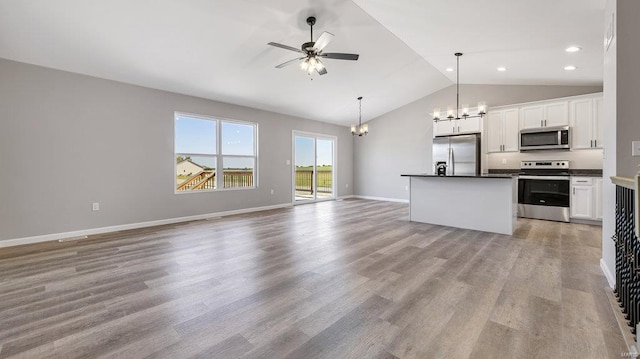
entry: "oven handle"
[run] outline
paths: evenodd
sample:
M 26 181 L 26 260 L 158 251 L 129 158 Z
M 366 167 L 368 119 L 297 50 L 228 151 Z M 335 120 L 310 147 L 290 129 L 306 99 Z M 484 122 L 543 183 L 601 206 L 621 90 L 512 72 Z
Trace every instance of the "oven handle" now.
M 570 180 L 570 176 L 546 176 L 526 175 L 519 175 L 518 178 L 521 179 L 543 180 Z

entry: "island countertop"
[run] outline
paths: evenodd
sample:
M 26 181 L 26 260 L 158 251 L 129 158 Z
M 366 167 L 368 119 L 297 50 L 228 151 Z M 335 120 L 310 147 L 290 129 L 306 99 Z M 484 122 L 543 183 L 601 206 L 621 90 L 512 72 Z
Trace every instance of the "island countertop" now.
M 438 177 L 445 178 L 477 178 L 492 179 L 496 178 L 501 179 L 512 179 L 517 174 L 503 174 L 505 173 L 497 174 L 481 174 L 475 175 L 471 174 L 461 175 L 454 175 L 440 176 L 435 174 L 420 173 L 416 174 L 401 174 L 401 176 L 408 177 L 435 177 L 440 178 Z

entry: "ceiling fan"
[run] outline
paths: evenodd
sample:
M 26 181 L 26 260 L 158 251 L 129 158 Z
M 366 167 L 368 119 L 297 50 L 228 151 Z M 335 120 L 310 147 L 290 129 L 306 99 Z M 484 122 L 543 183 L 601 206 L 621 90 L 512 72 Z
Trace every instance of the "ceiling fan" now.
M 312 16 L 307 18 L 306 22 L 311 27 L 311 41 L 302 44 L 301 49 L 269 41 L 268 45 L 292 51 L 303 54 L 303 56 L 298 58 L 293 59 L 276 66 L 276 68 L 282 68 L 298 61 L 303 60 L 300 64 L 301 69 L 305 71 L 310 75 L 315 71 L 321 76 L 327 73 L 325 66 L 320 59 L 356 60 L 359 58 L 359 54 L 337 53 L 323 53 L 324 49 L 332 39 L 334 35 L 328 32 L 323 32 L 316 42 L 313 41 L 313 27 L 316 22 L 316 18 Z

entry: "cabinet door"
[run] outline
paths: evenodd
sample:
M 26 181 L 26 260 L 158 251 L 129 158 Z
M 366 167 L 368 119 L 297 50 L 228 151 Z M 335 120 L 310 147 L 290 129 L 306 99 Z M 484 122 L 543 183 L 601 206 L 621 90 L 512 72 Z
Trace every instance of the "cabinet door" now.
M 514 109 L 503 110 L 503 129 L 502 133 L 503 137 L 503 152 L 519 152 L 519 110 L 516 108 Z
M 542 105 L 538 105 L 536 106 L 522 107 L 521 111 L 522 115 L 522 129 L 531 128 L 538 128 L 543 127 L 544 109 Z
M 434 136 L 440 136 L 453 134 L 454 126 L 454 121 L 445 120 L 443 121 L 434 122 L 433 126 L 433 130 Z
M 564 101 L 545 105 L 545 116 L 544 121 L 545 127 L 566 126 L 569 124 L 568 107 L 568 102 Z
M 604 120 L 603 115 L 603 97 L 598 98 L 594 99 L 593 104 L 594 102 L 593 127 L 593 132 L 592 136 L 594 140 L 594 148 L 603 148 L 603 124 Z
M 458 133 L 480 133 L 482 128 L 482 125 L 481 118 L 477 117 L 479 118 L 470 118 L 458 120 Z
M 494 152 L 501 152 L 503 143 L 503 111 L 492 111 L 488 113 L 487 117 L 487 128 L 486 134 L 487 142 L 487 152 L 491 153 Z
M 593 124 L 593 103 L 592 99 L 581 99 L 581 100 L 570 101 L 570 110 L 572 138 L 572 149 L 588 149 L 593 147 L 593 139 L 592 132 Z
M 593 190 L 592 186 L 572 186 L 571 205 L 571 218 L 588 219 L 592 219 L 593 215 L 592 207 L 593 197 Z
M 593 220 L 603 220 L 603 202 L 602 198 L 603 186 L 603 178 L 598 178 L 594 180 L 594 185 L 593 183 L 594 193 L 594 209 Z

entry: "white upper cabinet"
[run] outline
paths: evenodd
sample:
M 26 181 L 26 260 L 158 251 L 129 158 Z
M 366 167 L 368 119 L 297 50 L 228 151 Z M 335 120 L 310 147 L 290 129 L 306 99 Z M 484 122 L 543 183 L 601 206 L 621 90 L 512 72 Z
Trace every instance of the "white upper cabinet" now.
M 487 148 L 487 152 L 491 153 L 496 152 L 502 152 L 503 140 L 503 111 L 492 111 L 487 114 L 487 127 L 486 134 Z
M 522 118 L 522 129 L 529 128 L 536 128 L 543 127 L 544 115 L 544 110 L 543 105 L 537 105 L 533 106 L 526 106 L 521 108 Z
M 482 128 L 482 120 L 479 116 L 475 118 L 470 118 L 458 120 L 459 124 L 458 125 L 458 133 L 480 133 Z
M 566 100 L 562 102 L 552 103 L 545 106 L 545 116 L 544 123 L 545 127 L 567 126 L 569 123 L 568 104 Z
M 459 134 L 472 133 L 480 133 L 482 129 L 482 119 L 478 117 L 479 118 L 471 118 L 456 120 L 445 120 L 434 122 L 433 129 L 434 136 L 442 136 Z
M 435 122 L 433 124 L 433 131 L 434 137 L 437 136 L 441 136 L 450 135 L 454 133 L 454 121 L 448 121 L 450 120 L 443 121 L 445 120 L 441 121 Z
M 519 110 L 516 108 L 504 110 L 504 125 L 503 130 L 504 142 L 503 151 L 508 152 L 519 152 Z
M 604 97 L 600 96 L 594 99 L 594 127 L 593 125 L 594 133 L 594 148 L 603 148 L 603 127 L 604 119 L 603 112 L 604 114 L 603 107 L 604 109 L 603 102 L 603 98 Z
M 578 149 L 593 148 L 593 138 L 592 134 L 593 122 L 593 99 L 581 99 L 579 100 L 570 101 L 570 112 L 572 132 L 572 149 Z
M 489 112 L 487 116 L 487 129 L 486 133 L 487 147 L 487 152 L 517 152 L 519 149 L 518 145 L 519 127 L 519 110 L 515 108 L 513 109 L 507 109 Z
M 568 105 L 567 101 L 526 106 L 521 108 L 522 114 L 522 129 L 547 127 L 565 126 L 569 124 Z
M 572 149 L 585 149 L 602 148 L 602 96 L 594 98 L 583 98 L 570 101 L 570 122 L 572 133 Z

